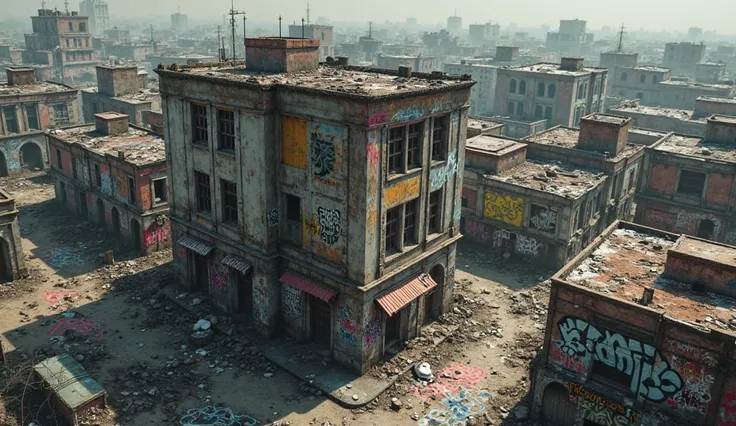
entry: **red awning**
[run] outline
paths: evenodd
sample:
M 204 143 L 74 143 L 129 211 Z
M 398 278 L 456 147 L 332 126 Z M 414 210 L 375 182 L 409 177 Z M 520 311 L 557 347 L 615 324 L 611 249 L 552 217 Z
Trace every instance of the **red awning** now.
M 393 290 L 377 298 L 376 301 L 389 316 L 393 315 L 416 299 L 425 294 L 437 286 L 437 284 L 427 273 L 423 273 L 400 285 Z
M 324 301 L 329 302 L 336 297 L 337 293 L 330 289 L 320 285 L 300 275 L 290 272 L 285 272 L 280 279 L 281 282 L 299 290 L 303 291 Z

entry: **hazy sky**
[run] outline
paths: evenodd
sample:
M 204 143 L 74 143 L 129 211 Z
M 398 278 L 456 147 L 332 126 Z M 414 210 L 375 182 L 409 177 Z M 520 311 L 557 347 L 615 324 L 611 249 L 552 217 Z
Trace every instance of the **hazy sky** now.
M 698 26 L 724 34 L 736 33 L 732 18 L 736 9 L 734 0 L 558 0 L 377 0 L 367 1 L 345 0 L 311 0 L 312 17 L 325 16 L 332 20 L 355 21 L 402 21 L 407 17 L 415 17 L 422 23 L 432 24 L 443 21 L 457 9 L 457 14 L 464 18 L 463 24 L 493 21 L 503 24 L 514 22 L 522 26 L 536 26 L 546 23 L 556 28 L 558 19 L 577 18 L 587 20 L 590 28 L 598 29 L 603 26 L 617 26 L 624 22 L 629 28 L 640 29 L 686 31 L 689 26 Z M 230 6 L 230 0 L 108 0 L 111 17 L 167 16 L 181 6 L 181 12 L 189 14 L 190 18 L 214 18 L 226 12 Z M 305 13 L 306 0 L 235 0 L 235 9 L 245 9 L 250 19 L 259 20 L 275 19 L 280 13 L 286 22 L 298 21 Z M 30 16 L 40 6 L 41 0 L 0 0 L 0 10 L 12 17 Z M 47 6 L 64 9 L 63 0 L 47 0 Z M 71 10 L 78 10 L 78 0 L 69 0 Z

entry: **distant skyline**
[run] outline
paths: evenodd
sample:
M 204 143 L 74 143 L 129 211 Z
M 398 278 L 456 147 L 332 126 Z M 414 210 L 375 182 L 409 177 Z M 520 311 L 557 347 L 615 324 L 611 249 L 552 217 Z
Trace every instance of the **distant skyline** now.
M 588 0 L 496 0 L 492 1 L 470 0 L 457 0 L 450 2 L 439 0 L 406 1 L 376 0 L 368 2 L 324 0 L 311 0 L 312 19 L 321 16 L 337 21 L 403 21 L 409 17 L 415 18 L 422 24 L 445 23 L 447 17 L 453 15 L 456 8 L 458 16 L 463 17 L 463 25 L 491 21 L 503 24 L 513 23 L 526 27 L 534 27 L 548 24 L 554 30 L 560 19 L 586 19 L 589 28 L 596 29 L 606 26 L 617 27 L 622 23 L 633 30 L 647 29 L 655 31 L 665 30 L 685 32 L 690 27 L 695 26 L 724 35 L 736 34 L 732 21 L 733 0 L 708 0 L 698 3 L 681 0 L 621 0 L 605 2 L 592 2 Z M 153 2 L 149 0 L 107 0 L 113 23 L 115 18 L 166 17 L 180 9 L 181 13 L 189 14 L 191 20 L 219 19 L 230 9 L 230 0 L 161 0 Z M 235 0 L 235 9 L 247 11 L 249 19 L 260 21 L 275 19 L 281 14 L 285 23 L 297 22 L 305 15 L 306 1 L 294 0 L 275 0 L 256 6 L 251 1 Z M 0 0 L 0 9 L 6 17 L 15 19 L 31 16 L 41 7 L 41 1 L 13 0 Z M 64 0 L 46 0 L 47 8 L 64 9 Z M 79 10 L 79 1 L 69 0 L 69 10 Z

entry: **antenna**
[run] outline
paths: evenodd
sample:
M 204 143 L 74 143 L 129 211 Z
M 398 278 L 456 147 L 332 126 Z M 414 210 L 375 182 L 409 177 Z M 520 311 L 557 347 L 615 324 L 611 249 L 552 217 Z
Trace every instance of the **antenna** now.
M 150 31 L 152 48 L 153 48 L 155 54 L 156 47 L 154 35 L 153 27 L 154 26 L 150 25 Z
M 42 9 L 45 10 L 46 10 L 46 2 L 47 1 L 43 0 L 41 2 Z
M 617 49 L 617 52 L 622 52 L 623 48 L 623 37 L 625 33 L 624 31 L 625 27 L 623 24 L 622 24 L 620 28 L 619 37 L 619 41 Z
M 310 13 L 311 11 L 310 7 L 310 3 L 311 2 L 307 1 L 306 16 L 306 22 L 308 26 L 310 23 Z
M 230 23 L 231 27 L 232 43 L 232 57 L 234 60 L 237 56 L 236 51 L 236 37 L 235 33 L 236 23 L 236 18 L 235 20 L 236 15 L 245 15 L 245 12 L 241 12 L 234 9 L 234 0 L 231 0 L 231 10 L 227 13 L 231 16 Z
M 68 4 L 68 0 L 65 0 L 64 2 L 66 14 L 68 15 L 69 13 Z
M 282 38 L 282 25 L 281 27 L 282 21 L 282 17 L 280 14 L 278 18 L 279 22 L 279 38 Z
M 372 23 L 374 22 L 370 21 L 369 22 L 369 32 L 368 37 L 369 39 L 372 38 Z

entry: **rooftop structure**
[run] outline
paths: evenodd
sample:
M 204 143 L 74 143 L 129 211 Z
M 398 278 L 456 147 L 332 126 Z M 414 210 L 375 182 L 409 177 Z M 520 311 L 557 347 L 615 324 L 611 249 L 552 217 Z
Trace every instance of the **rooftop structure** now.
M 499 136 L 503 134 L 503 130 L 504 124 L 493 120 L 477 117 L 470 117 L 468 120 L 468 126 L 467 135 L 468 139 L 472 138 L 479 135 L 495 135 Z
M 11 281 L 20 278 L 26 274 L 24 253 L 22 245 L 22 241 L 18 219 L 18 211 L 16 206 L 15 199 L 5 190 L 0 188 L 0 240 L 2 240 L 4 251 L 3 256 L 0 256 L 0 279 L 4 281 Z
M 333 33 L 333 26 L 323 25 L 308 24 L 304 25 L 289 25 L 289 37 L 294 38 L 305 38 L 319 40 L 320 44 L 319 51 L 319 57 L 321 62 L 325 62 L 328 57 L 335 57 L 335 43 Z
M 443 70 L 448 73 L 458 75 L 469 75 L 477 83 L 471 90 L 470 114 L 476 116 L 489 116 L 493 114 L 495 103 L 496 81 L 498 67 L 485 64 L 470 63 L 463 61 L 457 62 L 445 63 Z
M 706 119 L 698 118 L 693 110 L 688 110 L 647 106 L 640 105 L 640 101 L 636 100 L 622 103 L 609 108 L 610 113 L 631 118 L 633 126 L 649 129 L 686 134 L 696 136 L 704 136 L 706 128 Z
M 89 32 L 96 37 L 104 37 L 106 33 L 105 32 L 110 28 L 108 3 L 104 0 L 84 0 L 79 3 L 79 15 L 89 17 Z
M 81 91 L 84 109 L 85 122 L 93 122 L 95 114 L 106 112 L 117 112 L 128 115 L 132 124 L 143 125 L 143 112 L 152 110 L 157 111 L 161 109 L 160 96 L 157 89 L 148 89 L 148 73 L 141 71 L 135 66 L 97 66 L 97 88 L 89 88 Z

